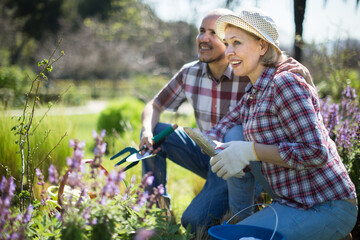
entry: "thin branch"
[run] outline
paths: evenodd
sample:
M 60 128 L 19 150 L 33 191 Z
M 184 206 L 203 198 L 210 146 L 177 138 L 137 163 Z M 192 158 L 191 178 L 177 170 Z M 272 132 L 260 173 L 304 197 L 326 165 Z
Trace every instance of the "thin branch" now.
M 63 139 L 67 136 L 68 136 L 67 133 L 66 131 L 65 133 L 61 138 L 57 144 L 53 147 L 54 148 L 50 150 L 45 158 L 40 162 L 39 163 L 34 169 L 35 172 L 35 169 L 40 167 L 40 165 L 42 165 L 45 161 L 46 160 L 48 159 L 50 155 L 60 144 Z
M 43 114 L 42 118 L 38 121 L 37 126 L 36 124 L 33 130 L 30 135 L 33 135 L 37 128 L 43 120 L 47 115 L 47 113 L 51 110 L 52 106 L 53 106 L 57 103 L 58 103 L 61 97 L 60 96 L 62 96 L 69 90 L 71 86 L 69 86 L 64 92 L 59 95 L 59 97 L 55 102 L 53 105 L 49 106 L 48 107 L 47 111 Z
M 42 79 L 47 79 L 45 73 L 50 72 L 49 66 L 50 66 L 61 58 L 65 54 L 61 51 L 61 56 L 51 62 L 51 60 L 60 46 L 62 40 L 60 39 L 58 42 L 58 44 L 52 53 L 47 61 L 45 62 L 44 67 L 40 73 L 36 76 L 33 81 L 27 73 L 27 77 L 31 80 L 31 86 L 29 91 L 26 95 L 26 99 L 21 119 L 19 131 L 19 144 L 21 156 L 22 167 L 21 178 L 20 182 L 21 182 L 20 190 L 22 192 L 24 188 L 25 166 L 26 166 L 26 173 L 28 181 L 28 186 L 30 190 L 32 188 L 32 184 L 31 179 L 29 175 L 30 153 L 31 152 L 30 145 L 29 135 L 30 129 L 32 125 L 34 117 L 35 107 L 39 98 L 38 97 L 38 93 L 40 85 Z M 33 92 L 34 94 L 34 100 L 32 106 L 32 110 L 27 121 L 27 112 L 29 105 L 30 97 Z M 52 151 L 58 146 L 61 141 L 67 134 L 65 134 L 61 139 L 57 145 L 50 151 L 45 159 L 41 163 L 46 160 Z M 27 153 L 26 159 L 25 161 L 24 146 L 25 140 L 28 148 Z M 20 210 L 23 211 L 24 205 L 24 200 L 20 200 Z M 35 129 L 32 133 L 35 131 L 38 125 L 37 125 Z M 28 122 L 26 125 L 26 121 Z

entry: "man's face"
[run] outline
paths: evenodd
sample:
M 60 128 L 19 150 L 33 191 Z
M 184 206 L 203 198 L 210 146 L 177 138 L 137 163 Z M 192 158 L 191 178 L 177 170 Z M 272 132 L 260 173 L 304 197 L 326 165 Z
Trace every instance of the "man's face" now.
M 199 33 L 196 39 L 197 43 L 198 55 L 198 59 L 203 62 L 210 63 L 224 59 L 225 55 L 225 46 L 218 38 L 215 32 L 215 26 L 216 20 L 220 17 L 218 16 L 211 15 L 204 18 L 199 29 Z

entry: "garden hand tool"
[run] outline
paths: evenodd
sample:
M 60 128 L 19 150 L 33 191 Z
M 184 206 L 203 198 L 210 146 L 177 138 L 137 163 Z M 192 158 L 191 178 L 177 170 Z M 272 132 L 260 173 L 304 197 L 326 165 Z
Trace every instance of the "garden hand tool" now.
M 141 149 L 137 150 L 136 148 L 131 147 L 127 147 L 122 150 L 110 158 L 110 160 L 112 160 L 126 153 L 130 154 L 114 165 L 117 166 L 126 162 L 130 162 L 130 164 L 123 170 L 125 171 L 136 165 L 141 160 L 155 156 L 157 154 L 152 154 L 150 153 L 152 152 L 148 151 L 143 155 L 139 153 L 143 150 L 148 148 L 144 145 Z M 178 127 L 177 124 L 173 124 L 175 125 L 170 126 L 152 138 L 152 139 L 154 143 L 154 149 L 155 149 L 160 146 L 160 144 L 164 141 L 166 137 L 172 133 Z
M 187 127 L 184 127 L 184 130 L 189 136 L 191 138 L 200 146 L 203 151 L 211 157 L 215 156 L 217 154 L 224 149 L 221 148 L 217 148 L 217 146 L 214 141 L 213 141 L 199 130 L 199 129 Z M 260 164 L 256 164 L 259 162 L 250 162 L 250 166 L 246 166 L 243 171 L 247 172 L 251 171 L 255 178 L 262 187 L 268 194 L 271 198 L 275 199 L 275 195 L 272 190 L 269 184 L 261 172 L 261 168 Z M 237 177 L 242 177 L 239 175 L 234 175 Z
M 213 141 L 199 130 L 200 129 L 188 127 L 184 127 L 184 130 L 189 136 L 191 138 L 196 142 L 205 153 L 211 157 L 212 157 L 216 155 L 224 149 L 222 148 L 217 146 L 214 141 Z M 251 170 L 250 166 L 246 166 L 243 171 L 246 172 L 251 171 Z M 242 174 L 238 174 L 237 177 L 241 177 L 244 175 Z

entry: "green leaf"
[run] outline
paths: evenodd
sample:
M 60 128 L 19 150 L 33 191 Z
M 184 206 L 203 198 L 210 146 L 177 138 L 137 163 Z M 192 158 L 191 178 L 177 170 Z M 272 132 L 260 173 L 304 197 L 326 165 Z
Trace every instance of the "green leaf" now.
M 47 68 L 47 72 L 51 72 L 53 70 L 53 66 L 51 65 L 50 64 Z
M 40 66 L 48 64 L 48 60 L 47 59 L 43 59 L 42 61 L 38 63 L 38 66 Z

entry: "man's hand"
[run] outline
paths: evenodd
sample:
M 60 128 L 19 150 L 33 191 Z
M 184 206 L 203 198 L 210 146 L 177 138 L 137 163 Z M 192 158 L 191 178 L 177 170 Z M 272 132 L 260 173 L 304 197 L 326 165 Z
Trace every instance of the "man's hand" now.
M 211 170 L 219 176 L 226 180 L 231 177 L 241 177 L 243 174 L 243 169 L 248 165 L 250 161 L 257 161 L 257 158 L 255 154 L 253 148 L 253 142 L 239 141 L 232 141 L 219 145 L 223 150 L 219 153 L 210 159 Z
M 140 149 L 145 146 L 150 152 L 154 154 L 158 153 L 161 149 L 160 147 L 159 147 L 155 149 L 153 147 L 154 141 L 152 140 L 153 136 L 153 133 L 150 131 L 143 131 L 139 146 L 139 150 Z M 141 151 L 141 153 L 142 155 L 146 153 L 147 150 L 145 149 Z
M 277 68 L 277 73 L 284 71 L 288 71 L 294 73 L 298 73 L 303 76 L 307 83 L 313 87 L 315 88 L 315 86 L 312 80 L 312 78 L 308 69 L 303 65 L 294 59 L 294 58 L 291 57 L 286 60 L 282 62 L 278 65 L 276 66 Z

